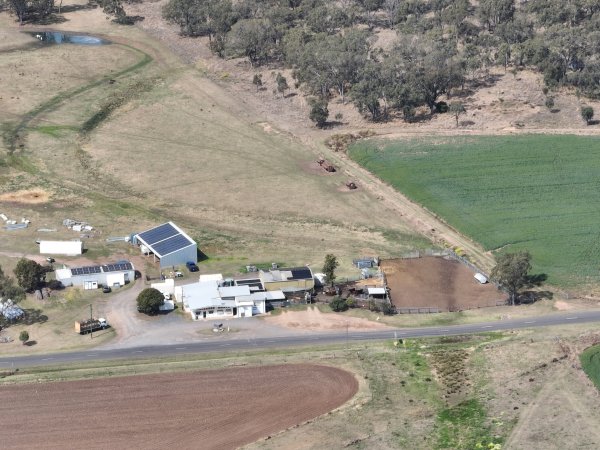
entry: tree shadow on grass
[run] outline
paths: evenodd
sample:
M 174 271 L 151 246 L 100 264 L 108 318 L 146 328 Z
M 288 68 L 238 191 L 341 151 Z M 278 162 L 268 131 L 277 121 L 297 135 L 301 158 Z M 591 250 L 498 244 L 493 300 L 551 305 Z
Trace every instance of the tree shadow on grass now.
M 19 322 L 23 324 L 30 325 L 37 323 L 45 323 L 48 319 L 47 315 L 42 314 L 42 310 L 38 309 L 31 308 L 31 309 L 24 309 L 25 314 L 23 319 Z
M 37 345 L 37 341 L 35 340 L 31 340 L 24 343 L 24 345 L 28 347 L 30 347 L 36 345 Z
M 544 273 L 540 273 L 542 274 L 532 274 L 527 276 L 526 279 L 526 286 L 529 287 L 535 287 L 540 286 L 546 281 L 547 281 L 548 276 Z

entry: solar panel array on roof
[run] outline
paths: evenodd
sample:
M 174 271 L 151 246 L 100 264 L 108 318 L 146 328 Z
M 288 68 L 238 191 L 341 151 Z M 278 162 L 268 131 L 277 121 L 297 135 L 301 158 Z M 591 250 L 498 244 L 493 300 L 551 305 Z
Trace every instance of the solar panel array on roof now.
M 195 244 L 195 242 L 176 227 L 170 222 L 141 233 L 136 236 L 149 247 L 152 252 L 162 258 L 164 256 Z
M 156 243 L 180 234 L 180 233 L 171 223 L 167 223 L 146 231 L 138 235 L 143 241 L 152 246 Z
M 102 266 L 102 270 L 105 272 L 110 272 L 123 271 L 132 270 L 133 268 L 132 264 L 128 262 L 127 263 L 123 263 L 107 264 Z
M 101 273 L 101 267 L 99 266 L 85 266 L 87 267 L 76 268 L 72 268 L 71 271 L 72 275 L 85 275 L 92 274 Z
M 309 268 L 305 267 L 301 267 L 299 268 L 294 268 L 288 269 L 291 271 L 293 279 L 298 279 L 296 280 L 305 279 L 310 279 L 314 278 Z
M 157 253 L 161 255 L 166 255 L 182 248 L 187 247 L 192 244 L 185 236 L 180 234 L 169 238 L 156 244 L 152 247 L 155 251 Z

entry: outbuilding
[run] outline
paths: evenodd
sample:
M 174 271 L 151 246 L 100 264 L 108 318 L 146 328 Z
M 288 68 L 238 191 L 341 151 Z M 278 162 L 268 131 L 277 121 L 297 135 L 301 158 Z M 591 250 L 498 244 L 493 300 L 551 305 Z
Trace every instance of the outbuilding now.
M 83 242 L 79 240 L 69 241 L 43 241 L 39 241 L 40 254 L 59 255 L 74 256 L 83 254 Z
M 168 222 L 145 231 L 134 236 L 133 242 L 139 244 L 142 252 L 147 255 L 152 254 L 155 260 L 158 258 L 160 267 L 170 267 L 184 264 L 188 262 L 197 262 L 197 243 L 176 225 L 172 222 Z
M 96 289 L 101 286 L 117 287 L 121 287 L 135 279 L 135 271 L 133 265 L 129 262 L 80 267 L 76 268 L 64 268 L 55 270 L 55 278 L 65 286 L 79 286 L 84 288 L 85 290 Z
M 312 270 L 307 266 L 302 267 L 275 269 L 268 271 L 259 270 L 259 277 L 265 291 L 281 291 L 287 294 L 291 294 L 300 292 L 311 291 L 315 285 Z

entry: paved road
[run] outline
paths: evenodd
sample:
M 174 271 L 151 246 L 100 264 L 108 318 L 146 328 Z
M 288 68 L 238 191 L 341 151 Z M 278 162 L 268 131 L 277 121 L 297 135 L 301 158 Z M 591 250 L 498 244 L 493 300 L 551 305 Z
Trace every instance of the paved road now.
M 19 368 L 104 360 L 127 359 L 134 359 L 217 352 L 254 350 L 286 347 L 318 345 L 351 342 L 381 340 L 397 338 L 409 338 L 465 334 L 492 331 L 497 331 L 579 323 L 600 322 L 600 310 L 550 314 L 543 316 L 464 325 L 401 329 L 393 329 L 381 331 L 349 332 L 342 332 L 272 337 L 249 339 L 233 339 L 221 340 L 217 337 L 207 341 L 117 349 L 89 350 L 75 352 L 0 358 L 0 367 L 8 367 Z

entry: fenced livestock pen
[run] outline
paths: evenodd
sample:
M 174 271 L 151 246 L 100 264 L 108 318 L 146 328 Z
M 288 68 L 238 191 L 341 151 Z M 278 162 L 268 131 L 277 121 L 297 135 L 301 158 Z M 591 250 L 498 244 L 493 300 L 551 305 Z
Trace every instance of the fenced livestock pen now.
M 429 250 L 422 252 L 412 252 L 397 259 L 389 260 L 382 260 L 380 264 L 381 270 L 384 274 L 391 301 L 399 314 L 450 312 L 497 306 L 506 304 L 505 294 L 499 290 L 494 284 L 481 284 L 473 277 L 476 272 L 483 273 L 470 262 L 450 251 Z

